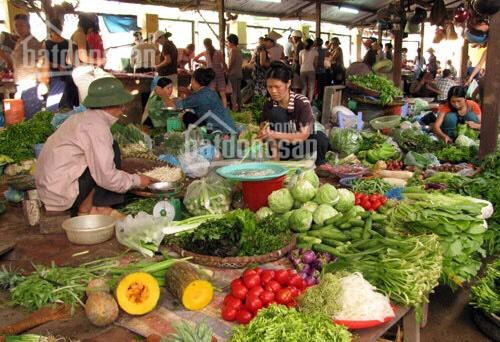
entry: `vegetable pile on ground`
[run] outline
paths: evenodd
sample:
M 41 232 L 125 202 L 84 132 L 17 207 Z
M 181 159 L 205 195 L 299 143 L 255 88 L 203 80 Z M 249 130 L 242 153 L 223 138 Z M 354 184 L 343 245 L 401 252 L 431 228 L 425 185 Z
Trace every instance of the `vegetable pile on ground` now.
M 18 162 L 35 157 L 34 146 L 40 143 L 44 143 L 48 137 L 52 134 L 54 130 L 51 124 L 53 116 L 51 112 L 42 111 L 35 114 L 32 119 L 13 125 L 9 126 L 4 130 L 0 132 L 0 154 L 7 156 L 14 162 Z
M 236 321 L 241 324 L 248 324 L 260 309 L 276 303 L 292 307 L 296 305 L 296 299 L 306 288 L 306 283 L 294 270 L 288 269 L 266 269 L 257 268 L 244 270 L 242 277 L 232 280 L 230 287 L 231 292 L 225 297 L 221 314 L 222 318 L 227 321 Z
M 391 213 L 391 222 L 395 228 L 402 228 L 407 231 L 418 234 L 431 232 L 440 236 L 440 242 L 444 253 L 442 282 L 453 287 L 460 286 L 463 282 L 471 280 L 480 268 L 481 258 L 486 252 L 480 247 L 483 243 L 483 234 L 486 230 L 486 225 L 482 215 L 482 210 L 488 203 L 480 202 L 472 198 L 453 194 L 425 193 L 406 193 L 405 198 Z
M 302 342 L 306 341 L 331 342 L 350 342 L 352 337 L 345 327 L 332 323 L 331 317 L 321 314 L 307 314 L 299 312 L 294 309 L 279 305 L 272 305 L 268 308 L 260 310 L 257 316 L 247 326 L 240 326 L 233 329 L 233 334 L 229 341 L 232 342 L 250 342 L 273 341 Z
M 221 218 L 208 221 L 199 225 L 197 229 L 191 232 L 185 232 L 172 236 L 167 237 L 167 242 L 178 246 L 189 251 L 205 255 L 209 255 L 221 257 L 263 255 L 278 250 L 289 244 L 291 238 L 288 227 L 287 222 L 280 217 L 274 215 L 266 217 L 258 222 L 255 214 L 248 210 L 236 210 L 226 214 Z
M 366 281 L 360 273 L 336 272 L 338 273 L 327 273 L 322 276 L 319 285 L 307 289 L 298 299 L 298 311 L 308 314 L 321 313 L 333 318 L 334 320 L 351 321 L 378 321 L 382 322 L 388 318 L 394 317 L 394 312 L 387 298 L 383 295 L 375 291 L 376 290 L 371 284 Z
M 497 315 L 500 314 L 500 259 L 498 259 L 487 265 L 485 273 L 471 288 L 471 303 L 474 307 L 482 309 L 485 313 Z
M 361 272 L 367 281 L 389 297 L 395 304 L 406 306 L 413 306 L 417 308 L 417 314 L 421 317 L 422 304 L 427 301 L 426 297 L 438 283 L 441 273 L 442 255 L 438 236 L 433 234 L 417 236 L 403 236 L 383 237 L 377 235 L 368 240 L 361 240 L 350 243 L 337 242 L 337 247 L 331 247 L 323 244 L 312 246 L 317 250 L 326 251 L 338 257 L 337 261 L 325 266 L 325 272 L 334 272 L 342 270 L 350 272 Z
M 358 179 L 354 180 L 352 184 L 352 188 L 355 193 L 360 193 L 368 195 L 377 194 L 383 194 L 392 188 L 392 186 L 381 178 L 370 178 L 368 179 Z
M 393 102 L 395 98 L 403 95 L 401 90 L 395 86 L 393 82 L 384 77 L 376 75 L 375 73 L 370 73 L 363 75 L 353 75 L 348 77 L 348 80 L 354 84 L 360 87 L 366 88 L 372 91 L 378 92 L 382 104 L 385 105 L 389 104 Z
M 419 129 L 410 128 L 406 129 L 396 128 L 392 129 L 390 135 L 399 146 L 404 152 L 429 153 L 433 153 L 439 151 L 443 147 L 443 143 L 439 141 L 433 140 L 430 136 Z

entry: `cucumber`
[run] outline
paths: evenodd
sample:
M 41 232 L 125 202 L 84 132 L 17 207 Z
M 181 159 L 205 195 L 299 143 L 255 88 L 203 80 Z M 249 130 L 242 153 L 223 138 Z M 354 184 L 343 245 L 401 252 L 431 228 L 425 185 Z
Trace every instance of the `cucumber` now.
M 341 229 L 347 229 L 351 228 L 351 224 L 347 222 L 346 223 L 342 223 L 339 227 Z
M 373 213 L 372 216 L 373 221 L 376 222 L 386 222 L 388 218 L 386 215 L 375 213 Z
M 356 248 L 360 250 L 364 250 L 377 247 L 380 244 L 378 240 L 374 239 L 369 239 L 367 240 L 363 240 L 359 243 L 357 244 Z
M 362 237 L 362 233 L 354 232 L 355 233 L 351 233 L 351 240 L 360 240 Z
M 345 245 L 344 244 L 344 243 L 340 241 L 332 239 L 322 239 L 322 244 L 328 245 L 333 247 L 337 247 Z
M 372 219 L 370 216 L 366 221 L 364 227 L 363 233 L 362 235 L 362 239 L 365 240 L 369 239 L 370 235 L 370 233 L 372 226 Z
M 318 244 L 322 243 L 322 240 L 319 238 L 311 236 L 303 235 L 298 235 L 297 238 L 298 243 L 314 244 Z
M 352 234 L 354 233 L 358 233 L 362 234 L 363 232 L 363 228 L 359 227 L 356 227 L 350 230 L 351 235 Z
M 347 222 L 353 227 L 364 227 L 365 221 L 362 220 L 352 219 Z
M 324 225 L 314 224 L 313 224 L 310 229 L 311 230 L 315 230 L 323 228 Z
M 314 244 L 312 248 L 314 251 L 319 252 L 325 252 L 329 253 L 333 255 L 339 256 L 340 253 L 333 247 L 323 244 Z
M 336 215 L 333 219 L 331 223 L 332 224 L 336 226 L 339 225 L 344 222 L 345 218 L 344 216 L 346 216 L 343 214 L 339 214 L 341 215 Z
M 309 243 L 297 243 L 296 246 L 296 248 L 307 250 L 311 250 L 313 248 L 313 244 Z
M 365 212 L 364 208 L 358 205 L 358 206 L 353 207 L 355 208 L 357 213 L 360 214 Z
M 359 214 L 356 208 L 354 207 L 353 207 L 346 213 L 344 215 L 345 220 L 343 221 L 345 222 L 355 217 Z
M 369 211 L 365 211 L 362 213 L 360 213 L 361 218 L 364 219 L 368 218 L 370 216 L 370 212 Z
M 328 239 L 332 239 L 340 241 L 345 241 L 349 240 L 347 236 L 341 232 L 336 232 L 329 230 L 317 230 L 319 231 L 314 231 L 310 234 L 308 234 L 321 239 L 327 238 Z

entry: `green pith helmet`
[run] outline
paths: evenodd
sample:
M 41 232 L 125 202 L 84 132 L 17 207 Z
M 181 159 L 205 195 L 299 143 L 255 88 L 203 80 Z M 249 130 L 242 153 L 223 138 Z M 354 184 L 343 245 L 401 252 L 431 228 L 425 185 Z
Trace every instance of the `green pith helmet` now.
M 87 96 L 82 103 L 85 107 L 92 108 L 98 108 L 116 106 L 122 105 L 132 101 L 133 97 L 128 91 L 126 91 L 121 81 L 112 77 L 105 77 L 93 81 L 89 87 Z

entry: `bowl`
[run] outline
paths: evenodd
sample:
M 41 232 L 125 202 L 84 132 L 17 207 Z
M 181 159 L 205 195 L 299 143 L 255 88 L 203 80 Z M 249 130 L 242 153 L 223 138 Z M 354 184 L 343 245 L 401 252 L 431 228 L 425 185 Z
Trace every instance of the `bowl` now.
M 178 182 L 158 182 L 156 183 L 151 184 L 147 187 L 153 192 L 158 193 L 164 193 L 176 190 L 179 184 Z
M 62 223 L 62 227 L 65 231 L 69 241 L 75 244 L 84 245 L 89 245 L 98 244 L 108 240 L 113 237 L 116 221 L 113 217 L 105 215 L 87 215 L 85 216 L 80 216 L 71 218 L 66 220 Z
M 390 129 L 395 127 L 399 125 L 401 118 L 402 117 L 394 115 L 390 115 L 388 116 L 384 116 L 373 119 L 370 121 L 370 125 L 375 129 L 377 130 Z

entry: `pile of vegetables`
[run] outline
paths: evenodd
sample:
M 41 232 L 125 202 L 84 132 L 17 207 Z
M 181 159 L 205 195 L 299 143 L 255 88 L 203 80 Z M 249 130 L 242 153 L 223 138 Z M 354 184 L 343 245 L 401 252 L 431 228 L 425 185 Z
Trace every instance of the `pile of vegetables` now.
M 120 212 L 125 215 L 132 215 L 134 216 L 141 212 L 144 212 L 152 216 L 154 207 L 158 201 L 157 199 L 153 198 L 141 198 L 133 201 L 123 207 L 123 208 L 119 209 Z
M 257 313 L 257 312 L 263 308 L 276 303 L 292 307 L 296 305 L 296 299 L 306 288 L 306 283 L 294 270 L 288 269 L 266 269 L 256 268 L 245 270 L 242 276 L 233 280 L 230 285 L 231 291 L 224 299 L 223 306 L 221 313 L 222 318 L 227 321 L 236 321 L 241 324 L 248 324 Z
M 342 156 L 346 156 L 358 152 L 362 143 L 363 138 L 360 133 L 352 129 L 342 129 L 337 127 L 333 127 L 330 132 L 330 145 L 333 151 L 338 153 Z
M 385 196 L 378 193 L 375 193 L 371 195 L 367 195 L 362 193 L 355 193 L 355 205 L 359 205 L 360 206 L 364 209 L 368 211 L 378 211 L 380 207 L 386 203 L 387 199 Z
M 380 100 L 383 105 L 391 104 L 395 98 L 403 95 L 401 90 L 395 86 L 393 82 L 384 77 L 376 75 L 375 73 L 371 73 L 363 75 L 352 75 L 348 77 L 348 80 L 354 84 L 360 87 L 366 88 L 372 91 L 379 93 Z
M 366 280 L 390 298 L 391 302 L 399 305 L 416 307 L 418 316 L 422 314 L 421 305 L 426 301 L 426 297 L 438 283 L 441 274 L 442 260 L 442 253 L 438 236 L 433 234 L 414 236 L 401 236 L 387 232 L 385 237 L 375 233 L 371 239 L 348 243 L 337 242 L 338 247 L 330 247 L 322 245 L 313 245 L 313 248 L 326 251 L 338 257 L 336 261 L 325 266 L 324 271 L 329 272 L 345 271 L 352 272 L 361 272 Z
M 260 310 L 257 316 L 252 320 L 250 324 L 237 327 L 233 329 L 229 342 L 250 342 L 273 341 L 301 342 L 308 341 L 351 342 L 352 337 L 346 328 L 332 323 L 331 317 L 321 314 L 307 314 L 299 312 L 297 310 L 280 305 L 272 305 L 267 308 Z
M 31 159 L 35 157 L 34 146 L 40 143 L 44 143 L 54 130 L 51 124 L 53 116 L 52 112 L 43 111 L 35 114 L 32 119 L 13 125 L 9 126 L 4 130 L 0 131 L 0 148 L 1 154 L 8 157 L 14 162 L 19 162 L 27 159 Z
M 209 255 L 221 257 L 240 256 L 250 256 L 266 254 L 270 252 L 278 250 L 290 243 L 291 236 L 290 235 L 287 222 L 281 217 L 274 215 L 266 217 L 258 222 L 256 215 L 250 211 L 238 209 L 226 214 L 221 218 L 209 220 L 201 224 L 193 231 L 179 233 L 174 236 L 168 236 L 166 242 L 177 245 L 189 251 L 205 255 Z
M 386 161 L 387 160 L 391 160 L 399 158 L 399 151 L 395 147 L 395 146 L 389 143 L 385 142 L 383 144 L 377 145 L 371 149 L 362 151 L 357 154 L 358 158 L 362 159 L 371 164 L 375 164 L 378 161 L 382 160 Z
M 496 259 L 495 261 L 487 265 L 484 275 L 478 279 L 478 280 L 471 288 L 471 303 L 474 307 L 482 309 L 485 313 L 497 315 L 500 314 L 500 259 Z
M 381 178 L 372 178 L 364 179 L 360 178 L 355 180 L 354 180 L 352 184 L 352 188 L 355 193 L 362 193 L 367 195 L 378 194 L 384 194 L 393 187 Z
M 407 129 L 396 128 L 391 130 L 391 136 L 394 140 L 404 152 L 429 153 L 433 153 L 438 151 L 444 146 L 442 142 L 432 139 L 429 134 L 424 133 L 421 129 L 415 129 L 411 128 Z
M 429 193 L 411 193 L 405 192 L 405 199 L 391 212 L 391 222 L 394 227 L 403 229 L 409 232 L 420 234 L 432 232 L 438 235 L 444 257 L 442 282 L 452 287 L 461 286 L 463 282 L 471 280 L 476 274 L 481 264 L 480 258 L 485 255 L 485 251 L 481 248 L 483 241 L 483 234 L 487 230 L 482 211 L 488 204 L 472 198 L 453 194 Z
M 292 264 L 299 273 L 298 273 L 301 278 L 305 280 L 307 285 L 311 286 L 319 283 L 319 278 L 324 265 L 334 261 L 336 258 L 329 253 L 323 252 L 316 253 L 312 250 L 308 249 L 303 249 L 299 248 L 294 250 L 289 253 L 289 259 Z M 317 241 L 316 239 L 313 241 Z
M 455 145 L 450 145 L 445 147 L 436 153 L 437 158 L 441 161 L 456 163 L 464 162 L 468 162 L 475 159 L 478 154 L 478 146 L 468 146 L 462 147 Z
M 363 278 L 363 276 L 359 273 L 336 272 L 338 273 L 327 273 L 322 276 L 319 285 L 307 289 L 298 299 L 298 311 L 308 314 L 321 313 L 333 318 L 334 320 L 351 321 L 383 321 L 388 318 L 395 316 L 388 299 L 383 295 L 377 292 L 375 288 Z
M 178 260 L 171 259 L 158 262 L 143 260 L 123 266 L 118 258 L 109 258 L 95 261 L 75 267 L 58 267 L 53 264 L 49 267 L 41 266 L 35 266 L 34 272 L 27 276 L 11 273 L 9 279 L 15 275 L 15 282 L 9 285 L 11 293 L 11 303 L 22 306 L 29 311 L 35 311 L 48 304 L 63 303 L 70 305 L 73 309 L 79 304 L 84 306 L 83 299 L 86 293 L 87 284 L 93 279 L 106 276 L 108 285 L 113 288 L 125 274 L 136 272 L 149 273 L 154 275 L 154 280 L 159 284 L 165 284 L 164 275 L 167 269 Z

